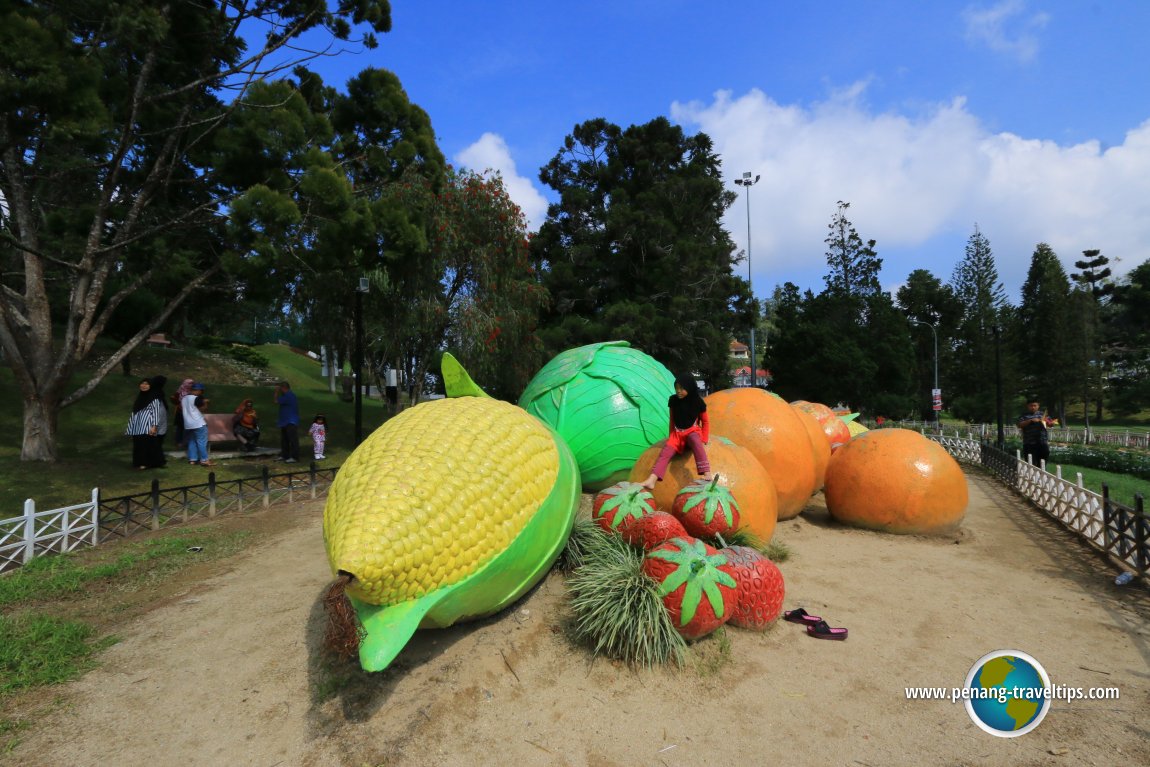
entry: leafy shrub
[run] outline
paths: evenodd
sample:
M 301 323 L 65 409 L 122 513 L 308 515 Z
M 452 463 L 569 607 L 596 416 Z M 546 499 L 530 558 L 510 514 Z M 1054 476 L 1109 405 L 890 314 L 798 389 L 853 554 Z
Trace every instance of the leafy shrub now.
M 1098 445 L 1051 445 L 1050 463 L 1069 464 L 1131 476 L 1150 481 L 1150 453 L 1142 451 Z
M 202 350 L 207 351 L 227 352 L 230 345 L 227 341 L 217 336 L 207 335 L 195 337 L 192 342 L 195 347 Z
M 241 345 L 232 345 L 227 350 L 227 354 L 234 359 L 242 363 L 261 369 L 267 369 L 270 363 L 269 359 L 261 353 L 250 347 Z

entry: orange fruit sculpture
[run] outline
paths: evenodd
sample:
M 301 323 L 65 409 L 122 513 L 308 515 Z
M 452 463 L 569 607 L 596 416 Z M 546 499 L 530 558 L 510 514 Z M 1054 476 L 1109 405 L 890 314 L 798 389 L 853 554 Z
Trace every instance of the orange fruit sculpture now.
M 824 491 L 828 511 L 836 519 L 849 525 L 900 534 L 945 532 L 956 527 L 963 518 L 968 501 L 968 490 L 965 476 L 958 464 L 941 445 L 913 431 L 898 428 L 869 431 L 856 436 L 836 451 L 828 469 Z
M 724 436 L 750 451 L 767 471 L 775 485 L 778 496 L 778 518 L 785 520 L 797 516 L 806 505 L 816 486 L 816 468 L 805 426 L 791 407 L 778 396 L 757 388 L 748 387 L 720 390 L 705 398 L 712 433 Z
M 824 487 L 827 468 L 831 458 L 831 452 L 830 443 L 818 420 L 809 412 L 793 404 L 791 406 L 800 417 L 801 421 L 806 429 L 813 456 L 815 471 L 815 484 L 812 492 L 817 492 Z
M 771 541 L 778 518 L 778 503 L 775 483 L 753 454 L 724 437 L 712 436 L 706 448 L 712 473 L 719 475 L 719 484 L 728 488 L 740 509 L 739 529 L 748 531 L 765 543 Z M 692 452 L 688 450 L 672 458 L 663 481 L 658 482 L 652 493 L 660 510 L 670 510 L 679 491 L 698 478 Z M 640 482 L 647 478 L 665 443 L 662 439 L 643 452 L 631 470 L 631 481 Z
M 842 419 L 838 417 L 830 407 L 821 403 L 814 403 L 803 400 L 796 400 L 792 405 L 811 414 L 820 424 L 833 451 L 850 440 L 851 434 L 847 425 Z

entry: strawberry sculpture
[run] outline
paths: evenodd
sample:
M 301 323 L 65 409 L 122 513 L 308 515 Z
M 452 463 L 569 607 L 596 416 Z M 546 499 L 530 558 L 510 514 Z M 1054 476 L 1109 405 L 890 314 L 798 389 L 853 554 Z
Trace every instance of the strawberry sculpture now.
M 730 546 L 719 551 L 728 559 L 728 567 L 737 582 L 737 604 L 729 620 L 732 625 L 761 631 L 777 617 L 783 604 L 785 591 L 783 577 L 776 565 L 756 549 L 743 546 Z
M 606 532 L 618 532 L 626 538 L 633 525 L 644 517 L 656 511 L 657 507 L 653 495 L 639 483 L 623 481 L 609 487 L 598 493 L 593 502 L 592 511 L 592 519 Z
M 694 536 L 713 539 L 718 535 L 725 535 L 737 529 L 741 520 L 738 505 L 728 488 L 719 484 L 719 477 L 717 473 L 712 480 L 696 480 L 685 487 L 676 495 L 671 512 L 681 521 L 688 533 Z
M 647 552 L 642 566 L 644 573 L 659 584 L 658 591 L 677 631 L 686 639 L 695 639 L 709 634 L 729 620 L 737 604 L 736 581 L 731 572 L 725 556 L 702 541 L 691 538 L 676 538 Z
M 630 544 L 648 551 L 674 538 L 683 537 L 688 537 L 688 533 L 679 520 L 671 514 L 661 511 L 656 511 L 645 515 L 630 525 L 622 534 L 625 541 Z

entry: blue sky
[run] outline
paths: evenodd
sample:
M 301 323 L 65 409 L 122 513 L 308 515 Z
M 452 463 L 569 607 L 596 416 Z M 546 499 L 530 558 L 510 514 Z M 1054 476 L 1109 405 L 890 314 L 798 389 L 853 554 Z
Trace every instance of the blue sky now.
M 665 115 L 688 132 L 711 135 L 738 200 L 727 214 L 727 227 L 741 250 L 747 243 L 747 194 L 732 182 L 746 171 L 762 176 L 750 194 L 753 283 L 760 298 L 786 280 L 817 291 L 823 287 L 827 227 L 840 199 L 851 204 L 848 215 L 863 239 L 877 239 L 884 287 L 894 290 L 918 267 L 948 281 L 976 224 L 990 241 L 1006 291 L 1015 304 L 1036 243 L 1050 243 L 1069 272 L 1084 249 L 1100 248 L 1119 275 L 1150 259 L 1150 56 L 1145 53 L 1150 1 L 1003 0 L 983 2 L 839 1 L 826 2 L 630 0 L 568 2 L 441 0 L 393 0 L 393 29 L 376 50 L 327 60 L 318 69 L 336 87 L 365 66 L 388 68 L 400 77 L 410 98 L 429 113 L 443 152 L 459 166 L 498 169 L 534 229 L 544 220 L 552 193 L 538 181 L 538 169 L 553 157 L 576 124 L 599 116 L 624 127 Z

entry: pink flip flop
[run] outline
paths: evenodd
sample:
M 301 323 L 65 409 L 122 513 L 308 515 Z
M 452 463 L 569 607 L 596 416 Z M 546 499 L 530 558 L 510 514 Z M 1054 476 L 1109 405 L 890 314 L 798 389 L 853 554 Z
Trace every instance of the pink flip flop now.
M 807 632 L 809 636 L 820 639 L 843 640 L 847 639 L 848 631 L 846 628 L 832 628 L 824 621 L 821 620 L 816 623 L 807 627 Z
M 803 608 L 797 608 L 784 613 L 784 620 L 794 623 L 812 626 L 822 622 L 821 617 L 808 614 Z

